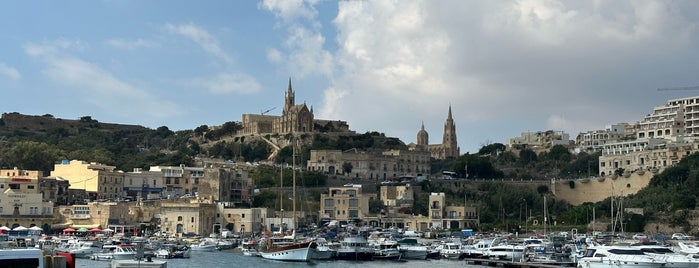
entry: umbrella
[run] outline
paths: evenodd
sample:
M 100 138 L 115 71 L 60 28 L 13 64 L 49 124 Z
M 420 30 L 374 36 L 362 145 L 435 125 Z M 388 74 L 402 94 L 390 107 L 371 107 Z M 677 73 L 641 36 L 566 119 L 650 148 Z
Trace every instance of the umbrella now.
M 63 232 L 66 233 L 71 233 L 76 231 L 75 229 L 71 228 L 70 228 L 63 229 Z
M 6 226 L 2 226 L 1 225 L 0 230 L 7 231 L 12 230 L 8 227 Z
M 113 232 L 115 231 L 109 228 L 106 229 L 102 230 L 102 232 Z
M 87 228 L 83 227 L 80 228 L 76 231 L 79 232 L 86 232 L 89 230 Z
M 23 226 L 20 226 L 16 227 L 12 230 L 17 231 L 24 231 L 28 230 L 28 228 Z
M 89 230 L 89 232 L 94 233 L 101 232 L 102 230 L 98 228 L 93 228 Z
M 44 230 L 40 227 L 37 226 L 33 226 L 28 229 L 30 230 L 37 231 L 41 231 Z

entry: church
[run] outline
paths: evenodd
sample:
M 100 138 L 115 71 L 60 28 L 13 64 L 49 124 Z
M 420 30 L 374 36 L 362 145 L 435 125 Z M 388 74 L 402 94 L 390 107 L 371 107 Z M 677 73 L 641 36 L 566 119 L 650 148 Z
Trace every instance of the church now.
M 285 95 L 284 105 L 280 116 L 261 114 L 243 114 L 241 124 L 244 127 L 235 134 L 239 135 L 262 134 L 277 134 L 282 135 L 296 133 L 310 133 L 314 132 L 316 126 L 320 126 L 324 129 L 331 129 L 335 131 L 343 132 L 350 131 L 348 124 L 344 121 L 319 120 L 314 118 L 313 107 L 309 108 L 305 103 L 301 104 L 295 104 L 295 92 L 292 88 L 291 78 L 289 79 L 288 86 Z
M 447 118 L 444 125 L 444 130 L 442 142 L 441 144 L 429 144 L 429 135 L 424 127 L 424 123 L 422 123 L 421 128 L 417 134 L 417 144 L 412 143 L 408 146 L 412 150 L 420 150 L 429 151 L 431 158 L 442 160 L 450 158 L 456 158 L 460 156 L 460 148 L 458 147 L 456 135 L 456 129 L 452 114 L 452 109 L 450 104 Z

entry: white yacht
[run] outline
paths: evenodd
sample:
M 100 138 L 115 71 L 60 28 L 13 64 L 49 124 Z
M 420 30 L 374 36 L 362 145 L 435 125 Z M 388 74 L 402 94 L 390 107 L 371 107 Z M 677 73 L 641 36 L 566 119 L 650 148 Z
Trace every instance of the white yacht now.
M 635 268 L 656 268 L 665 267 L 666 262 L 655 259 L 645 254 L 640 248 L 625 246 L 594 246 L 586 249 L 585 253 L 582 257 L 578 259 L 578 268 L 608 268 L 612 267 Z
M 699 267 L 699 260 L 683 254 L 672 251 L 669 247 L 667 247 L 655 244 L 656 245 L 651 244 L 649 245 L 646 244 L 634 246 L 639 248 L 647 255 L 657 260 L 666 262 L 665 267 L 682 268 L 695 268 Z
M 98 253 L 102 251 L 102 244 L 97 241 L 78 241 L 80 242 L 70 244 L 64 251 L 74 254 L 76 258 L 89 258 L 93 254 Z
M 516 261 L 521 261 L 525 248 L 525 246 L 520 244 L 509 244 L 505 243 L 503 244 L 493 245 L 486 249 L 484 253 L 485 257 L 492 259 L 498 259 Z
M 462 252 L 462 244 L 459 242 L 448 242 L 444 243 L 438 247 L 440 253 L 440 257 L 442 258 L 449 259 L 457 259 L 461 256 Z
M 90 256 L 90 259 L 95 260 L 121 260 L 134 259 L 136 256 L 136 248 L 131 244 L 121 244 L 117 245 L 104 245 L 101 252 L 95 253 Z

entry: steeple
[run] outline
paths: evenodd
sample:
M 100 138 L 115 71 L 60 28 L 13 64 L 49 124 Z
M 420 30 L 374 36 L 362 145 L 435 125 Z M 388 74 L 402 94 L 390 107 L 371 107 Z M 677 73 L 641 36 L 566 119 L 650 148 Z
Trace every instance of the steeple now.
M 450 103 L 448 112 L 448 116 L 445 122 L 442 146 L 445 148 L 446 157 L 458 157 L 460 154 L 460 150 L 457 143 L 456 130 L 455 124 L 453 119 L 452 114 L 451 104 Z
M 295 105 L 295 94 L 293 91 L 291 81 L 291 76 L 289 79 L 287 92 L 285 94 L 285 103 L 283 112 L 287 112 L 290 109 Z

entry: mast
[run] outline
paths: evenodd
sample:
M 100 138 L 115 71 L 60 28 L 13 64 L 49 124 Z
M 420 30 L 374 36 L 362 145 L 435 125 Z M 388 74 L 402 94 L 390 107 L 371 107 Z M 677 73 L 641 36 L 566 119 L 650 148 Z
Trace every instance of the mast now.
M 283 170 L 284 168 L 283 163 L 280 163 L 280 185 L 279 189 L 280 197 L 280 210 L 281 214 L 280 227 L 279 229 L 281 234 L 283 234 L 283 221 L 284 217 L 283 212 L 284 212 L 283 205 Z
M 296 228 L 296 174 L 295 164 L 296 152 L 296 140 L 294 137 L 292 147 L 292 207 L 293 213 L 292 211 L 293 222 L 294 232 Z

